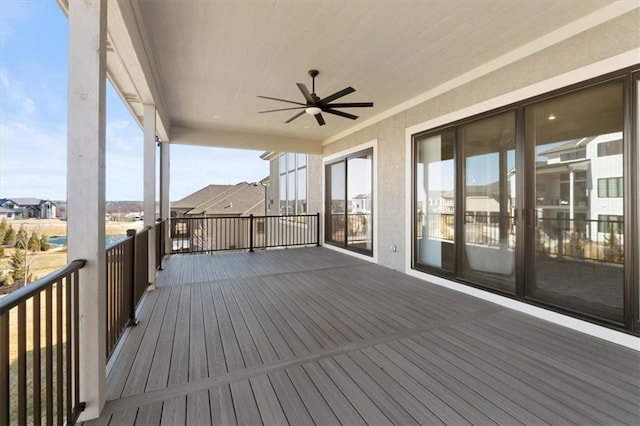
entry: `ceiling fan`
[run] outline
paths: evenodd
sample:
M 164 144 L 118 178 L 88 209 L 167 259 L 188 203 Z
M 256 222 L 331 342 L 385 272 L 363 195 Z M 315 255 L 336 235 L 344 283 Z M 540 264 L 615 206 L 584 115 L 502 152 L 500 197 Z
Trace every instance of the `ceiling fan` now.
M 305 99 L 306 103 L 297 102 L 288 100 L 264 96 L 257 97 L 267 99 L 299 105 L 295 107 L 261 111 L 258 113 L 266 113 L 279 111 L 298 110 L 303 110 L 284 122 L 289 123 L 305 113 L 315 116 L 316 120 L 320 126 L 326 125 L 321 113 L 324 112 L 335 115 L 354 120 L 358 118 L 358 116 L 334 109 L 337 108 L 352 108 L 373 107 L 373 102 L 332 103 L 331 102 L 356 91 L 353 87 L 348 87 L 332 94 L 324 98 L 320 98 L 315 92 L 315 77 L 319 75 L 319 70 L 309 70 L 308 73 L 312 78 L 312 92 L 310 93 L 305 85 L 301 83 L 297 83 L 298 88 L 302 93 Z

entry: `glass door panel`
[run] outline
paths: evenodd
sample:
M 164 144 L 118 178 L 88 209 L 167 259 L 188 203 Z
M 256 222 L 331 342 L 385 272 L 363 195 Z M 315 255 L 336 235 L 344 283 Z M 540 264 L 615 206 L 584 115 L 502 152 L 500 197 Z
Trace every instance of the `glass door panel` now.
M 515 294 L 515 265 L 516 233 L 514 217 L 516 202 L 515 138 L 516 128 L 516 117 L 515 110 L 495 116 L 486 118 L 458 127 L 458 141 L 463 153 L 464 180 L 463 207 L 464 216 L 462 241 L 463 245 L 458 273 L 460 277 L 482 285 L 492 287 Z
M 347 159 L 348 184 L 347 187 L 347 213 L 346 220 L 347 246 L 352 249 L 358 251 L 370 252 L 372 249 L 372 221 L 373 217 L 372 190 L 372 178 L 373 156 L 372 152 L 368 152 Z
M 325 229 L 325 241 L 343 248 L 373 256 L 373 150 L 369 149 L 343 158 L 325 166 L 326 187 L 325 198 L 326 202 Z
M 624 274 L 624 215 L 623 92 L 623 81 L 609 82 L 533 104 L 525 108 L 525 137 L 529 155 L 527 162 L 534 171 L 528 184 L 527 218 L 528 255 L 533 271 L 527 273 L 526 296 L 561 307 L 617 322 L 623 322 Z
M 337 163 L 326 165 L 326 199 L 327 201 L 326 212 L 325 241 L 343 245 L 345 241 L 345 200 L 346 172 L 344 160 Z
M 416 167 L 414 171 L 415 175 L 415 237 L 414 260 L 417 266 L 424 266 L 448 273 L 453 274 L 455 266 L 455 252 L 454 248 L 455 226 L 455 179 L 454 146 L 454 131 L 450 129 L 437 134 L 429 135 L 416 139 L 415 150 Z

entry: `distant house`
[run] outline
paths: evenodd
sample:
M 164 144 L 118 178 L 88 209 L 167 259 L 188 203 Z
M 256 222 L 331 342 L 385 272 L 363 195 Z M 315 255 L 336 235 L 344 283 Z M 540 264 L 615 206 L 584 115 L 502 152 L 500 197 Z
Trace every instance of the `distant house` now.
M 171 208 L 172 224 L 171 234 L 174 241 L 174 251 L 188 246 L 197 251 L 205 251 L 217 248 L 233 249 L 244 246 L 248 240 L 250 232 L 249 221 L 245 220 L 249 215 L 260 216 L 265 215 L 265 197 L 268 187 L 268 179 L 264 179 L 258 183 L 252 183 L 242 182 L 235 185 L 209 185 L 172 204 Z M 265 219 L 260 217 L 255 220 L 254 238 L 258 241 L 263 241 L 265 230 Z M 224 221 L 225 225 L 235 229 L 232 233 L 220 232 L 223 227 L 219 226 L 219 221 Z M 212 218 L 209 220 L 190 220 L 184 218 Z M 234 224 L 228 223 L 230 219 Z
M 0 217 L 5 217 L 15 219 L 48 219 L 56 217 L 56 204 L 51 200 L 32 198 L 4 198 L 0 200 L 0 208 L 6 209 L 6 212 L 0 213 Z
M 264 179 L 258 184 L 243 182 L 233 185 L 209 185 L 171 204 L 171 217 L 212 217 L 235 216 L 263 215 L 265 211 L 265 188 L 268 184 L 268 179 Z
M 10 219 L 8 220 L 14 219 L 15 212 L 14 210 L 2 207 L 0 207 L 0 220 L 5 219 Z

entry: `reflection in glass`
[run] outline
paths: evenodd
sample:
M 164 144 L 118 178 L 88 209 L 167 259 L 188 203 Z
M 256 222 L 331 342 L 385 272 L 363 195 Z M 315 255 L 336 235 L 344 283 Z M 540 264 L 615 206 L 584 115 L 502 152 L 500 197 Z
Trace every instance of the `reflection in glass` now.
M 347 169 L 348 173 L 347 182 L 347 244 L 352 248 L 367 251 L 372 251 L 372 188 L 372 164 L 373 154 L 369 152 L 347 160 Z
M 297 195 L 296 199 L 298 204 L 297 207 L 297 215 L 307 214 L 307 208 L 306 204 L 307 196 L 307 177 L 306 179 L 307 172 L 307 167 L 297 169 Z
M 534 251 L 535 278 L 527 281 L 527 294 L 541 300 L 616 321 L 623 321 L 623 264 L 624 260 L 623 237 L 624 222 L 623 173 L 624 156 L 618 145 L 623 138 L 623 83 L 618 81 L 598 85 L 576 92 L 534 104 L 525 108 L 526 143 L 534 147 L 535 163 L 535 210 L 529 214 L 536 220 L 529 232 L 532 241 L 530 249 Z
M 458 273 L 463 278 L 513 293 L 515 293 L 515 225 L 514 220 L 516 178 L 515 169 L 515 112 L 514 111 L 483 119 L 458 127 L 458 139 L 464 153 L 464 222 L 463 255 Z
M 373 170 L 373 150 L 368 150 L 340 160 L 325 167 L 326 185 L 326 198 L 327 202 L 326 211 L 325 241 L 330 242 L 341 247 L 369 255 L 373 254 Z
M 455 265 L 454 259 L 455 195 L 454 189 L 455 181 L 455 167 L 453 158 L 454 136 L 453 130 L 447 130 L 441 133 L 427 136 L 416 139 L 415 152 L 416 161 L 415 178 L 415 202 L 416 238 L 415 249 L 416 263 L 453 273 Z
M 328 213 L 326 220 L 325 240 L 340 244 L 344 244 L 345 238 L 344 227 L 345 229 L 345 188 L 346 170 L 344 161 L 326 166 L 327 189 L 328 193 L 326 199 L 330 202 L 327 209 Z

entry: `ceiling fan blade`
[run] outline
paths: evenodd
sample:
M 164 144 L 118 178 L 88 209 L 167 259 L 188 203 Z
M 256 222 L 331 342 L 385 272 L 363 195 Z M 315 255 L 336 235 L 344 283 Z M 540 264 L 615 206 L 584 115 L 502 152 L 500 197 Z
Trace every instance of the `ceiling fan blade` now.
M 354 120 L 358 118 L 359 117 L 351 114 L 325 107 L 326 108 L 322 108 L 322 111 L 325 112 L 336 115 Z
M 305 114 L 305 111 L 303 110 L 292 117 L 283 123 L 289 123 L 304 114 Z
M 355 92 L 355 89 L 352 87 L 348 87 L 346 88 L 341 90 L 320 100 L 320 105 L 325 105 L 334 100 L 349 94 Z
M 299 89 L 302 93 L 306 100 L 308 104 L 315 104 L 314 100 L 307 88 L 304 84 L 300 83 L 296 83 Z
M 327 104 L 323 105 L 326 107 L 335 108 L 344 108 L 365 107 L 372 107 L 374 106 L 373 102 L 355 102 L 353 103 L 339 103 Z
M 267 110 L 263 111 L 259 111 L 259 113 L 266 113 L 282 111 L 295 110 L 301 109 L 305 109 L 307 107 L 305 106 L 300 106 L 296 107 L 286 108 L 279 109 Z
M 299 105 L 307 107 L 305 106 L 307 105 L 299 102 L 298 102 L 287 100 L 276 98 L 264 96 L 257 95 L 259 96 L 256 97 L 260 98 L 278 101 L 290 103 Z
M 317 121 L 320 126 L 325 125 L 325 121 L 321 114 L 322 113 L 319 113 L 315 115 L 315 117 Z

